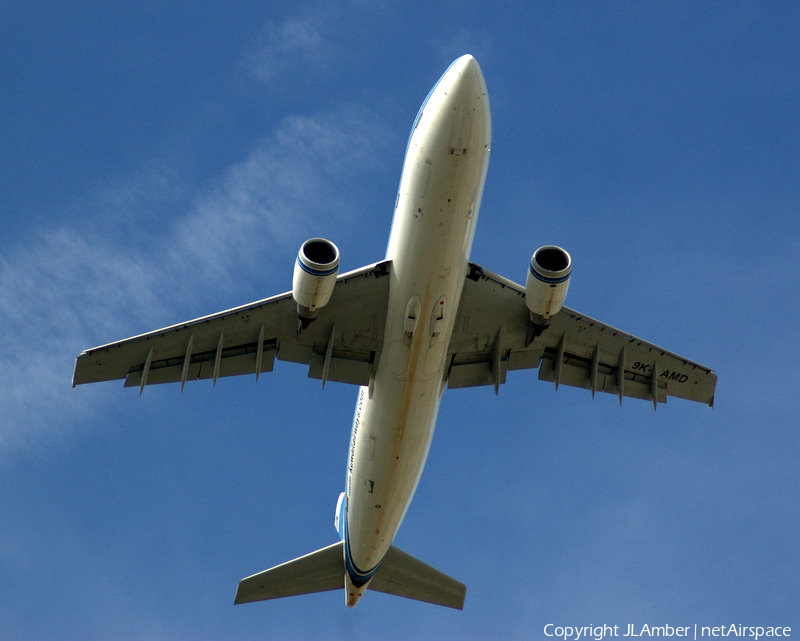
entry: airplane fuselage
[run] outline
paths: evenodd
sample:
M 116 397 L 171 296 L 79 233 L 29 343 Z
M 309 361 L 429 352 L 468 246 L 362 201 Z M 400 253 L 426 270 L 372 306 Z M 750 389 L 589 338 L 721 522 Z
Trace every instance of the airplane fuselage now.
M 392 261 L 388 308 L 383 347 L 372 389 L 361 387 L 358 397 L 349 452 L 346 494 L 345 545 L 347 604 L 355 605 L 388 550 L 411 501 L 428 454 L 444 383 L 447 352 L 462 291 L 489 159 L 491 130 L 488 96 L 480 68 L 471 56 L 462 56 L 451 65 L 429 95 L 417 116 L 407 149 L 386 257 Z

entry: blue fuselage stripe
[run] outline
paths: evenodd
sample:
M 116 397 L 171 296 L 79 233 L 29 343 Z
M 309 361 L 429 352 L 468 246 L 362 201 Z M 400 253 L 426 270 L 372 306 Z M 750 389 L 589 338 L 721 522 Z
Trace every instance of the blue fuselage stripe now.
M 368 583 L 380 567 L 380 562 L 375 567 L 368 571 L 363 571 L 356 566 L 352 560 L 349 539 L 349 533 L 347 525 L 347 515 L 345 511 L 344 518 L 344 538 L 345 560 L 346 570 L 352 582 L 355 587 L 360 587 Z

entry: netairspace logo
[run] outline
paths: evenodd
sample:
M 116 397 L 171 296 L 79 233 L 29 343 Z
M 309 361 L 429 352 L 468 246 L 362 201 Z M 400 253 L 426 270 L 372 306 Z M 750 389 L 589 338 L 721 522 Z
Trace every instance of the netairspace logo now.
M 763 638 L 790 638 L 792 628 L 784 626 L 748 626 L 741 624 L 735 624 L 716 626 L 701 626 L 696 624 L 687 626 L 673 626 L 669 625 L 655 626 L 646 624 L 638 626 L 630 623 L 626 626 L 610 625 L 592 625 L 577 627 L 548 624 L 543 627 L 545 636 L 571 641 L 601 641 L 607 638 L 617 637 L 640 638 L 660 637 L 667 638 L 673 637 L 694 639 L 731 637 L 732 638 L 745 638 L 755 640 Z

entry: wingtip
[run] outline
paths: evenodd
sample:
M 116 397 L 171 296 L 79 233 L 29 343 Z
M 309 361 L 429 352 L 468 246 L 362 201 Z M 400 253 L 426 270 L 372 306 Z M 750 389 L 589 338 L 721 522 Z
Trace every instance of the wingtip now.
M 80 356 L 75 359 L 75 363 L 73 371 L 73 375 L 71 383 L 71 387 L 74 389 L 77 385 L 78 365 L 79 367 Z

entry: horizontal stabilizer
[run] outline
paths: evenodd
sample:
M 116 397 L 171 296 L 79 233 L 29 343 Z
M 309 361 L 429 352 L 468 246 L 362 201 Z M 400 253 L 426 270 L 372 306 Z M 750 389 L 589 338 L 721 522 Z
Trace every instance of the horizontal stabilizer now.
M 340 541 L 332 545 L 266 570 L 241 580 L 238 586 L 235 600 L 236 604 L 339 589 L 343 589 L 345 570 L 343 552 L 343 542 Z
M 465 585 L 393 546 L 392 546 L 384 558 L 379 569 L 369 585 L 370 589 L 394 595 L 458 609 L 463 609 L 466 591 Z
M 235 604 L 327 591 L 344 588 L 345 566 L 343 552 L 344 543 L 341 541 L 327 547 L 269 569 L 241 580 L 236 593 Z M 392 546 L 381 563 L 379 569 L 369 583 L 369 589 L 394 595 L 462 610 L 466 592 L 466 586 L 423 562 Z

